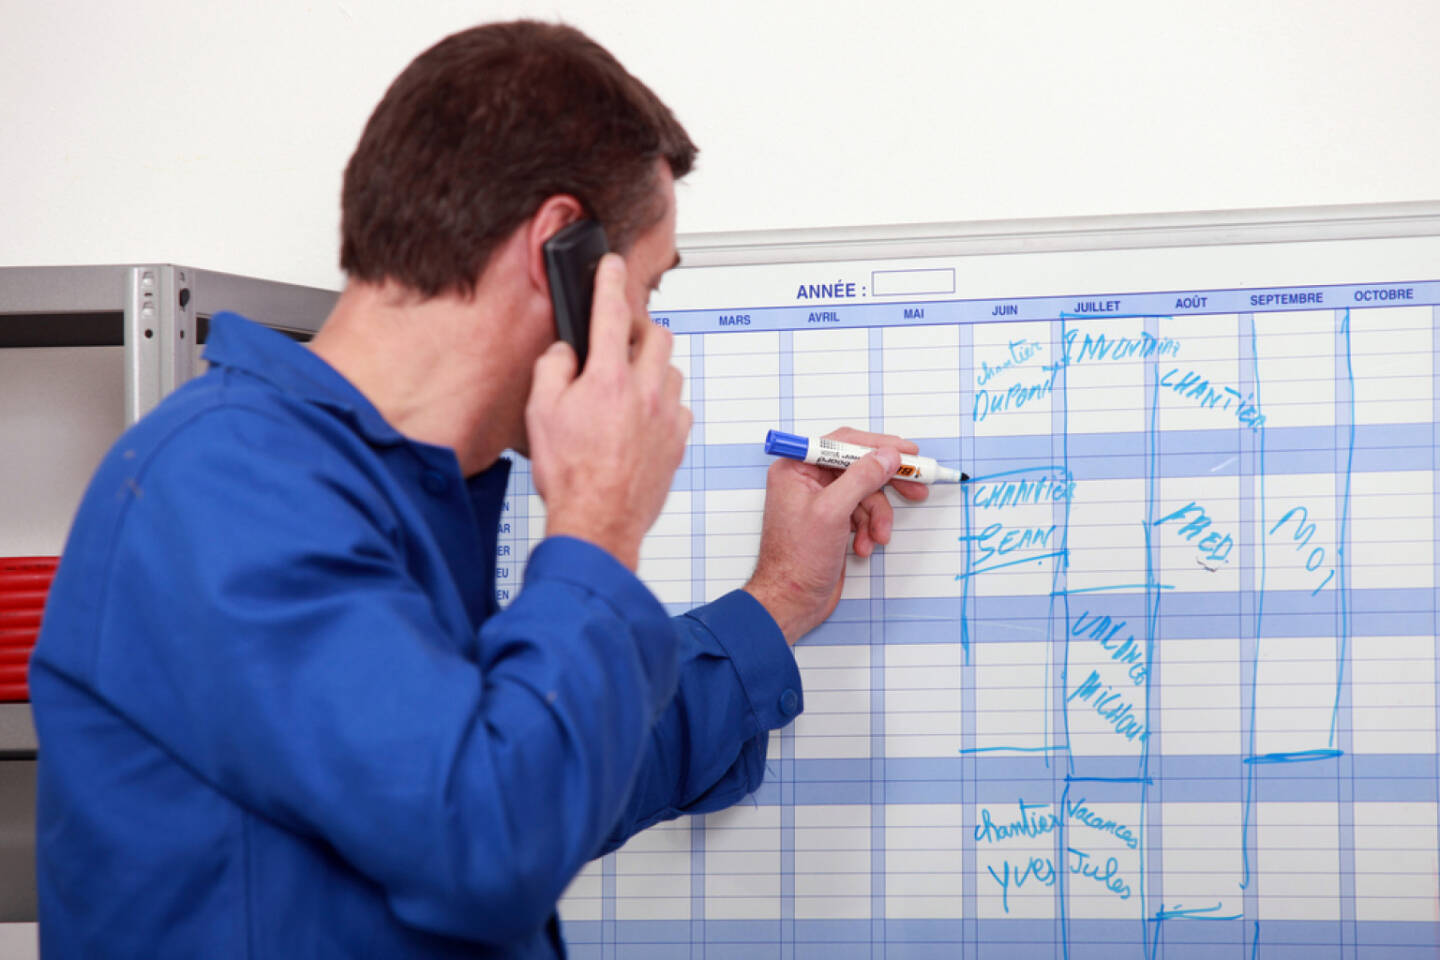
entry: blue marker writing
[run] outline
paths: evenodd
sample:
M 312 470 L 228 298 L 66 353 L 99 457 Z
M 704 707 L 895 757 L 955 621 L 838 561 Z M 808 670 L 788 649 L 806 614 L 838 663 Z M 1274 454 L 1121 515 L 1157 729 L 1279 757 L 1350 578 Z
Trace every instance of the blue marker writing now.
M 874 448 L 844 442 L 827 437 L 809 438 L 771 429 L 767 434 L 764 447 L 767 454 L 784 457 L 822 466 L 843 469 L 872 452 Z M 969 479 L 968 475 L 958 470 L 942 466 L 933 458 L 901 453 L 901 464 L 894 474 L 894 478 L 927 484 L 939 482 L 959 483 Z

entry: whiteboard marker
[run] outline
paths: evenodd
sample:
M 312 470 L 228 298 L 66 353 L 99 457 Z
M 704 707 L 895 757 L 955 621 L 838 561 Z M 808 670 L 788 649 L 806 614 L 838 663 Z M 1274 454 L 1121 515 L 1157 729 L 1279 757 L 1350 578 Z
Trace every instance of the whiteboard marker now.
M 784 457 L 822 466 L 843 469 L 872 452 L 874 448 L 844 442 L 827 437 L 811 438 L 770 429 L 767 434 L 764 446 L 767 454 Z M 933 458 L 901 453 L 901 464 L 894 474 L 894 478 L 927 484 L 941 482 L 959 483 L 969 479 L 968 475 L 958 470 L 942 466 Z

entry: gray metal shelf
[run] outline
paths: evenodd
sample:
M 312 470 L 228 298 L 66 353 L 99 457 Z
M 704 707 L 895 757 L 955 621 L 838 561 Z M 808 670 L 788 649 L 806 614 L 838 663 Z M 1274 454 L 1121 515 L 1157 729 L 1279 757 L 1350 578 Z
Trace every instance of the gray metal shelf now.
M 333 291 L 178 265 L 157 263 L 112 265 L 0 267 L 0 349 L 90 346 L 123 346 L 125 371 L 125 424 L 132 424 L 196 373 L 202 333 L 211 316 L 226 309 L 301 339 L 309 339 L 328 315 L 338 295 Z M 28 703 L 0 703 L 0 759 L 34 758 L 37 746 Z
M 331 309 L 338 294 L 327 290 L 171 264 L 136 264 L 128 265 L 0 267 L 0 348 L 99 345 L 122 345 L 125 349 L 126 423 L 134 423 L 164 396 L 194 376 L 200 322 L 223 310 L 236 311 L 266 325 L 304 339 L 315 332 Z
M 37 743 L 28 703 L 0 703 L 0 760 L 33 758 L 36 754 Z

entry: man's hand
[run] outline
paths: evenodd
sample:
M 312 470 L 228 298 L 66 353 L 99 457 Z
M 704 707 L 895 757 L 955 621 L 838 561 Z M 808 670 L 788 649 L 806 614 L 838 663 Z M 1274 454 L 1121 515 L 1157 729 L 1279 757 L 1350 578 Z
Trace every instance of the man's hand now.
M 643 312 L 633 313 L 626 299 L 626 267 L 623 258 L 609 253 L 597 268 L 589 357 L 584 371 L 576 378 L 574 350 L 559 341 L 537 359 L 526 415 L 534 482 L 548 509 L 546 536 L 570 535 L 600 546 L 633 571 L 637 566 L 640 541 L 658 516 L 682 457 L 693 415 L 679 402 L 683 377 L 669 362 L 674 338 L 668 329 L 653 324 Z
M 898 437 L 841 428 L 826 436 L 878 449 L 842 472 L 788 459 L 778 459 L 769 467 L 760 551 L 755 573 L 744 588 L 769 610 L 791 645 L 835 610 L 843 585 L 846 553 L 852 534 L 855 554 L 867 558 L 878 545 L 888 544 L 893 526 L 893 509 L 882 489 L 899 465 L 899 453 L 918 453 L 916 444 Z M 892 488 L 912 502 L 928 497 L 927 485 L 895 480 Z

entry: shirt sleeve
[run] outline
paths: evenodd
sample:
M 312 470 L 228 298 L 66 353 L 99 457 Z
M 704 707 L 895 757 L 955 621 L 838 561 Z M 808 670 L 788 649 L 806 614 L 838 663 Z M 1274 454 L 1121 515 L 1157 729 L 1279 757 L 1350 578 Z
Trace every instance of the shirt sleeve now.
M 439 622 L 436 605 L 406 572 L 404 536 L 393 510 L 349 461 L 259 413 L 209 415 L 189 430 L 184 452 L 157 458 L 116 495 L 127 498 L 108 566 L 92 683 L 99 695 L 205 781 L 246 809 L 323 843 L 383 889 L 396 916 L 423 930 L 500 944 L 542 928 L 567 883 L 599 849 L 621 815 L 660 714 L 673 699 L 679 655 L 676 631 L 666 611 L 632 574 L 599 549 L 577 541 L 547 541 L 534 552 L 524 589 L 509 609 L 485 622 L 479 637 L 479 664 L 458 653 L 469 625 Z
M 795 658 L 773 618 L 751 594 L 737 590 L 674 620 L 681 637 L 682 659 L 677 693 L 650 733 L 649 749 L 623 813 L 602 852 L 617 848 L 635 833 L 655 823 L 686 813 L 704 813 L 726 808 L 756 790 L 764 779 L 769 733 L 791 722 L 803 709 L 803 690 Z

